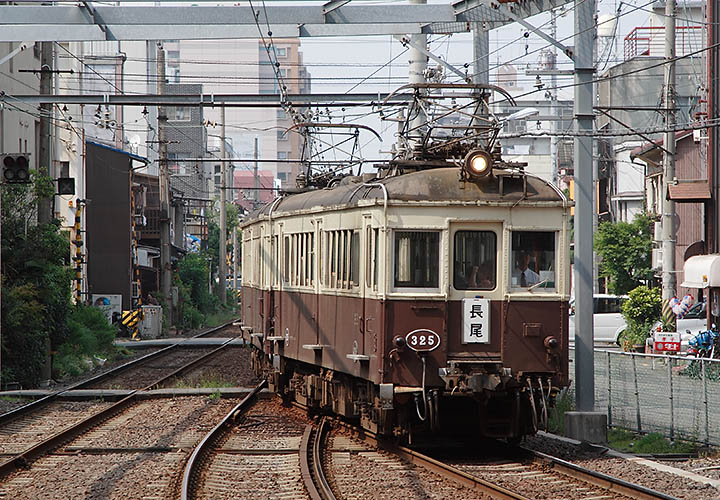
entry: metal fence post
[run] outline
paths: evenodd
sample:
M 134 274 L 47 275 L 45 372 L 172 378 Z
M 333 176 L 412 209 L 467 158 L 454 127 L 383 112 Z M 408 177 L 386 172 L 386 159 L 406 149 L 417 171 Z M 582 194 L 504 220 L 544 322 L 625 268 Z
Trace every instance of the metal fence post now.
M 668 371 L 669 393 L 670 415 L 670 440 L 674 442 L 674 411 L 673 388 L 673 373 L 672 375 L 673 359 L 671 358 L 667 360 Z
M 634 385 L 636 404 L 636 410 L 637 432 L 642 434 L 642 429 L 640 407 L 640 399 L 638 385 L 638 381 L 636 363 L 636 357 L 635 353 L 631 353 L 632 365 L 633 371 Z
M 705 446 L 707 447 L 709 444 L 709 418 L 708 407 L 707 384 L 707 380 L 705 364 L 705 359 L 701 359 L 701 372 L 703 391 L 703 400 L 705 416 Z
M 610 351 L 606 351 L 607 359 L 607 392 L 608 398 L 607 415 L 608 427 L 612 428 L 612 403 L 611 390 L 612 386 L 611 379 L 612 381 L 611 372 L 611 355 Z

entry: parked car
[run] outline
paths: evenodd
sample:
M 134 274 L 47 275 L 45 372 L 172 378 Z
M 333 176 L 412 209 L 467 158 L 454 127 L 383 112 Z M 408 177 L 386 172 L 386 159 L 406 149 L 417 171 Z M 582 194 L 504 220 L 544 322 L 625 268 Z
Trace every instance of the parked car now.
M 626 324 L 621 312 L 622 303 L 629 297 L 605 294 L 598 294 L 593 296 L 594 342 L 617 343 L 619 335 L 625 330 Z M 574 343 L 575 335 L 575 320 L 574 297 L 570 299 L 569 333 L 569 341 Z

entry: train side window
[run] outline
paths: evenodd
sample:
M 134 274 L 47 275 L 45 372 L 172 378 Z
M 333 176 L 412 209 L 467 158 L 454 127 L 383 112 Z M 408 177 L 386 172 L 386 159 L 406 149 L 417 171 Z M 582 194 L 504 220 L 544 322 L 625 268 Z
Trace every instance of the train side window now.
M 290 278 L 290 237 L 285 235 L 284 240 L 284 244 L 283 255 L 284 259 L 283 274 L 283 281 L 287 283 Z
M 350 270 L 349 280 L 352 286 L 359 286 L 359 275 L 360 253 L 360 235 L 358 231 L 352 231 L 350 234 L 350 252 L 349 257 L 350 261 L 349 272 Z
M 315 281 L 315 254 L 314 237 L 314 233 L 308 233 L 308 252 L 309 260 L 308 258 L 309 266 L 309 285 L 314 287 Z
M 378 289 L 378 272 L 379 234 L 379 229 L 373 229 L 373 243 L 374 241 L 373 250 L 373 289 L 376 290 Z
M 510 284 L 512 288 L 555 290 L 556 233 L 549 231 L 512 231 L 511 261 L 512 267 Z
M 462 290 L 491 290 L 496 287 L 497 279 L 497 238 L 495 233 L 491 231 L 456 231 L 454 238 L 454 275 L 453 284 L 455 289 Z
M 399 288 L 438 288 L 439 284 L 439 232 L 403 231 L 396 231 L 394 239 L 395 253 L 394 287 Z

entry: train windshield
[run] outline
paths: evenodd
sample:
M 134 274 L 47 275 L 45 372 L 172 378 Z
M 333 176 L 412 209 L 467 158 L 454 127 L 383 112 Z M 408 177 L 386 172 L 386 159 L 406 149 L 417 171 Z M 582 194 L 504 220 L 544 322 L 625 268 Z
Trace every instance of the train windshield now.
M 555 238 L 555 232 L 529 231 L 512 231 L 512 240 L 511 261 L 513 265 L 511 275 L 511 288 L 555 290 L 555 255 L 556 251 Z
M 454 238 L 454 274 L 453 285 L 456 290 L 493 290 L 496 286 L 496 261 L 497 241 L 496 234 L 491 231 L 456 231 Z
M 396 231 L 395 236 L 394 246 L 395 256 L 395 264 L 394 287 L 399 288 L 403 287 L 414 288 L 439 288 L 439 232 L 405 231 Z

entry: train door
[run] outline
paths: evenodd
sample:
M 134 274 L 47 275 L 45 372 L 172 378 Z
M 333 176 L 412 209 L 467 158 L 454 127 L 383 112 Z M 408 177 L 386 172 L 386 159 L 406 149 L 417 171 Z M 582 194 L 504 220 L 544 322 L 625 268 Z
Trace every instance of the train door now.
M 322 218 L 316 218 L 314 226 L 314 234 L 313 251 L 311 264 L 312 268 L 311 271 L 314 295 L 312 317 L 315 329 L 315 345 L 322 345 L 320 334 L 320 323 L 319 319 L 320 309 L 321 278 L 323 257 L 322 256 Z
M 498 223 L 472 223 L 452 224 L 450 234 L 450 300 L 448 306 L 448 357 L 453 358 L 461 358 L 479 353 L 498 353 L 501 349 L 502 300 L 503 280 L 503 239 L 502 225 Z
M 382 312 L 381 304 L 377 299 L 379 242 L 378 237 L 379 232 L 378 228 L 372 228 L 372 215 L 365 215 L 363 219 L 362 238 L 364 252 L 362 258 L 362 281 L 361 286 L 363 301 L 361 330 L 363 337 L 363 354 L 370 356 L 371 360 L 375 359 L 379 348 L 378 343 L 380 332 L 380 323 Z M 370 373 L 378 373 L 371 367 Z

